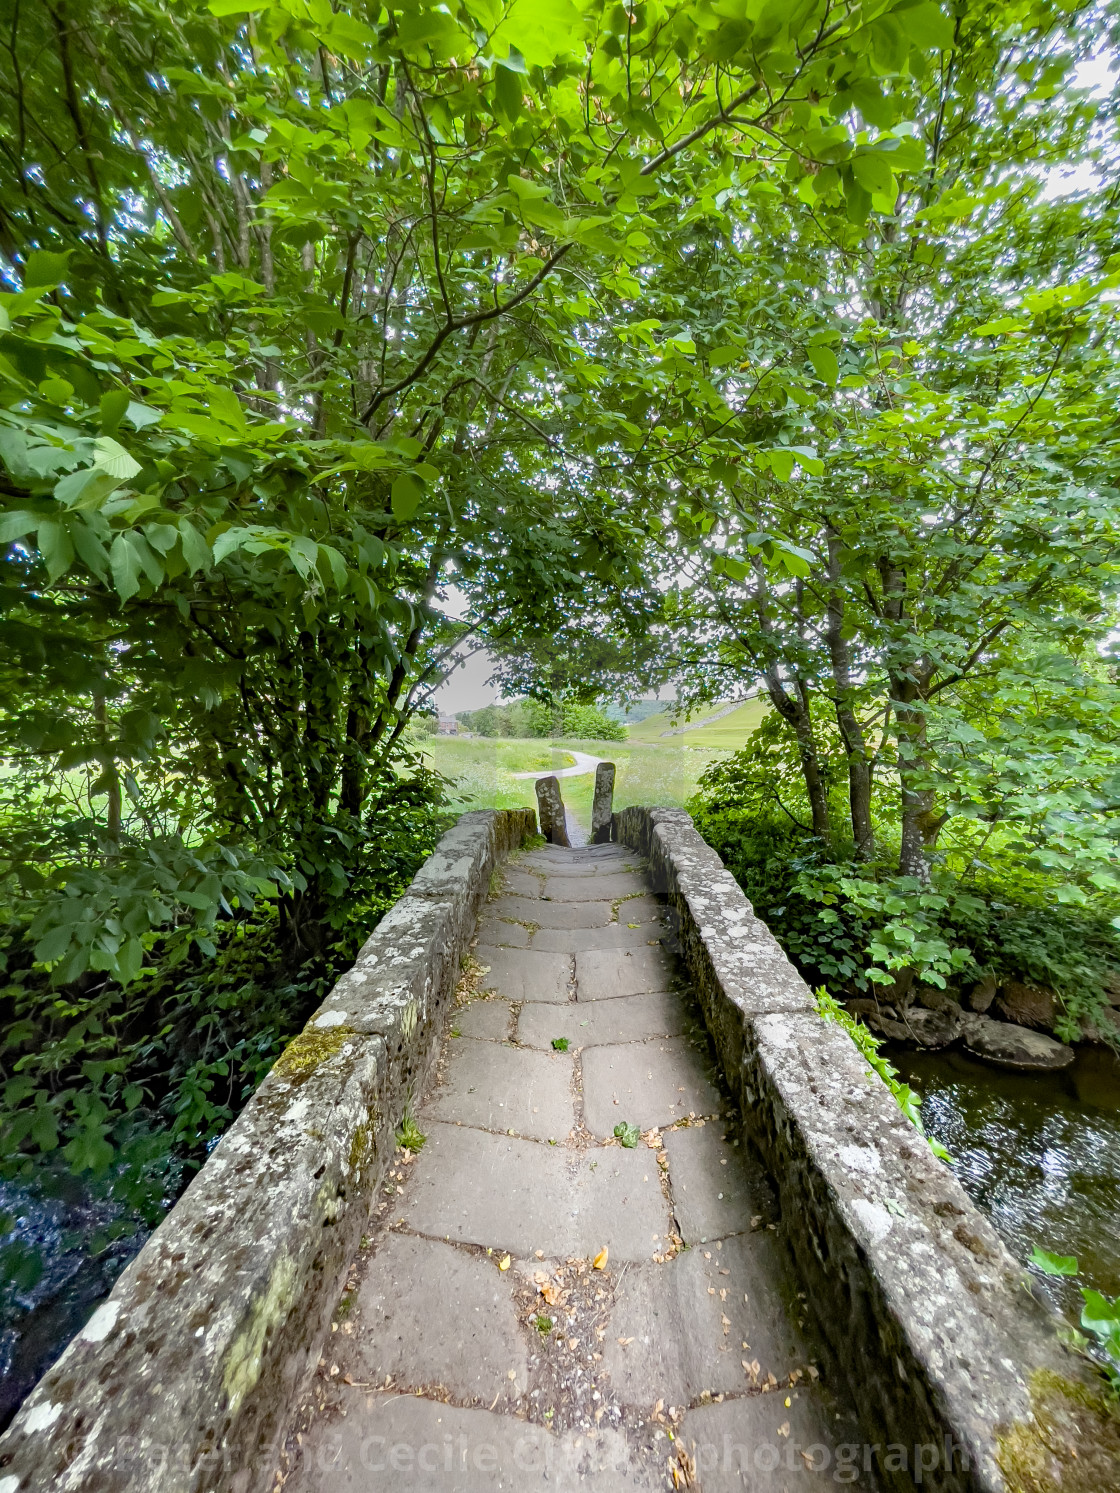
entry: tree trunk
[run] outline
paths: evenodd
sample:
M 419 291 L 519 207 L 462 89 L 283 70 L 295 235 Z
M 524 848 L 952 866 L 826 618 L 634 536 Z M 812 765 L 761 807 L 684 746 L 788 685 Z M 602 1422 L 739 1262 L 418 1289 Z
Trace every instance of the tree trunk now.
M 803 683 L 798 682 L 798 693 L 794 695 L 787 691 L 778 674 L 776 665 L 765 672 L 768 693 L 774 707 L 793 731 L 797 741 L 801 768 L 810 806 L 813 835 L 827 845 L 831 844 L 829 807 L 808 705 L 808 692 Z
M 925 712 L 899 706 L 897 710 L 899 733 L 899 756 L 901 823 L 899 875 L 916 877 L 923 885 L 930 882 L 929 852 L 934 848 L 941 828 L 948 818 L 948 814 L 935 812 L 936 791 L 933 787 L 919 786 L 928 769 Z
M 901 838 L 898 874 L 915 878 L 924 885 L 930 882 L 928 851 L 932 849 L 947 815 L 935 813 L 935 789 L 928 785 L 929 757 L 925 704 L 932 671 L 910 630 L 906 604 L 907 583 L 904 571 L 886 556 L 878 562 L 884 599 L 884 620 L 893 625 L 899 666 L 887 669 L 891 698 L 897 724 L 898 766 L 900 781 Z
M 93 714 L 99 728 L 102 748 L 101 758 L 107 797 L 107 837 L 114 850 L 119 850 L 122 828 L 122 796 L 119 772 L 109 744 L 109 726 L 106 699 L 102 693 L 95 693 L 93 699 Z
M 774 708 L 794 733 L 797 741 L 801 769 L 810 807 L 813 835 L 826 845 L 831 846 L 831 832 L 828 800 L 812 725 L 809 690 L 803 679 L 795 672 L 795 694 L 788 690 L 779 673 L 780 648 L 775 645 L 773 623 L 767 605 L 768 587 L 764 567 L 757 558 L 752 562 L 757 586 L 754 598 L 760 632 L 766 644 L 764 656 L 767 660 L 761 672 Z M 740 640 L 754 654 L 754 646 L 745 639 Z
M 856 858 L 867 862 L 874 856 L 874 832 L 871 814 L 872 766 L 863 729 L 852 707 L 851 658 L 849 642 L 844 635 L 844 597 L 841 585 L 841 545 L 839 535 L 830 531 L 828 537 L 828 571 L 830 586 L 827 612 L 826 633 L 834 685 L 834 706 L 838 726 L 844 746 L 848 772 L 850 813 Z

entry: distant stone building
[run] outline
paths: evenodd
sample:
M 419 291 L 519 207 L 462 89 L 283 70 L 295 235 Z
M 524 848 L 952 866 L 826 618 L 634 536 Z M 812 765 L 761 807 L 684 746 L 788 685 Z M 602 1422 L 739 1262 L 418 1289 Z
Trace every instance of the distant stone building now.
M 437 734 L 444 735 L 451 735 L 458 734 L 459 730 L 459 723 L 456 717 L 447 715 L 440 715 L 438 721 Z

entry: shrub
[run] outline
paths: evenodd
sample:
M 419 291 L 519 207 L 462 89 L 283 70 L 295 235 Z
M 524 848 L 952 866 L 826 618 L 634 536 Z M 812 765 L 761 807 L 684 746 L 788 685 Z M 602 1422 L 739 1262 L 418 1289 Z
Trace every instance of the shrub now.
M 612 719 L 598 706 L 564 702 L 561 707 L 561 726 L 560 735 L 574 738 L 609 741 L 627 740 L 627 730 L 624 724 Z
M 981 876 L 967 877 L 943 862 L 934 864 L 929 886 L 895 874 L 891 866 L 840 859 L 786 815 L 752 794 L 746 765 L 733 758 L 706 772 L 691 807 L 699 831 L 725 862 L 756 909 L 811 985 L 825 984 L 843 998 L 871 994 L 877 988 L 900 999 L 919 982 L 962 992 L 984 973 L 1049 986 L 1059 993 L 1063 1009 L 1056 1030 L 1066 1040 L 1074 1040 L 1089 1022 L 1106 1034 L 1112 1029 L 1101 1018 L 1111 981 L 1120 967 L 1120 934 L 1111 917 L 1115 909 L 1103 900 L 1087 907 L 1048 903 L 1044 883 L 1011 876 L 996 862 Z

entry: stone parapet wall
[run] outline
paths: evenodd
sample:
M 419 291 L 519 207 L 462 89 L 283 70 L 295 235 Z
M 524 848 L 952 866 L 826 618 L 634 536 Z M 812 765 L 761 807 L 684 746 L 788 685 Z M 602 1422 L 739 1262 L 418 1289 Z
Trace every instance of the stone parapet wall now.
M 808 988 L 720 860 L 682 810 L 626 808 L 613 818 L 613 838 L 648 857 L 651 880 L 675 913 L 677 936 L 728 1085 L 742 1113 L 747 1140 L 766 1166 L 780 1194 L 784 1234 L 835 1369 L 849 1385 L 884 1486 L 913 1489 L 919 1445 L 927 1462 L 917 1482 L 954 1493 L 1040 1493 L 1044 1490 L 1120 1487 L 1114 1419 L 1095 1375 L 1081 1359 L 1059 1346 L 1056 1319 L 1024 1289 L 1024 1274 L 986 1218 L 974 1207 L 948 1167 L 938 1161 L 841 1027 L 820 1019 Z M 907 1448 L 906 1463 L 892 1474 L 890 1446 Z
M 186 1191 L 123 1274 L 112 1292 L 29 1397 L 0 1443 L 0 1493 L 140 1493 L 253 1493 L 270 1485 L 286 1424 L 319 1357 L 349 1263 L 367 1226 L 373 1199 L 395 1147 L 394 1133 L 409 1100 L 420 1093 L 452 999 L 463 952 L 495 866 L 537 828 L 531 810 L 466 813 L 442 839 L 407 891 L 378 925 L 351 968 L 281 1057 Z

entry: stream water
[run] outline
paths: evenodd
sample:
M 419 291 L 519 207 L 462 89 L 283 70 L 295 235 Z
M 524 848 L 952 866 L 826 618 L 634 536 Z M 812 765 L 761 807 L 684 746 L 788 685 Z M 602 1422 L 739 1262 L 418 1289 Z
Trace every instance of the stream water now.
M 112 1287 L 118 1275 L 142 1244 L 147 1234 L 138 1227 L 107 1243 L 122 1217 L 119 1206 L 95 1197 L 74 1178 L 54 1175 L 49 1196 L 40 1188 L 0 1181 L 0 1301 L 0 1431 L 8 1424 L 19 1404 Z
M 1081 1270 L 1076 1281 L 1038 1277 L 1038 1287 L 1076 1324 L 1081 1310 L 1080 1284 L 1112 1297 L 1120 1293 L 1120 1059 L 1107 1048 L 1079 1047 L 1074 1065 L 1059 1073 L 1021 1074 L 992 1068 L 953 1048 L 934 1052 L 897 1048 L 883 1049 L 903 1079 L 921 1095 L 923 1120 L 928 1132 L 950 1149 L 956 1174 L 974 1202 L 986 1212 L 1016 1257 L 1025 1262 L 1035 1244 L 1056 1254 L 1076 1256 Z

